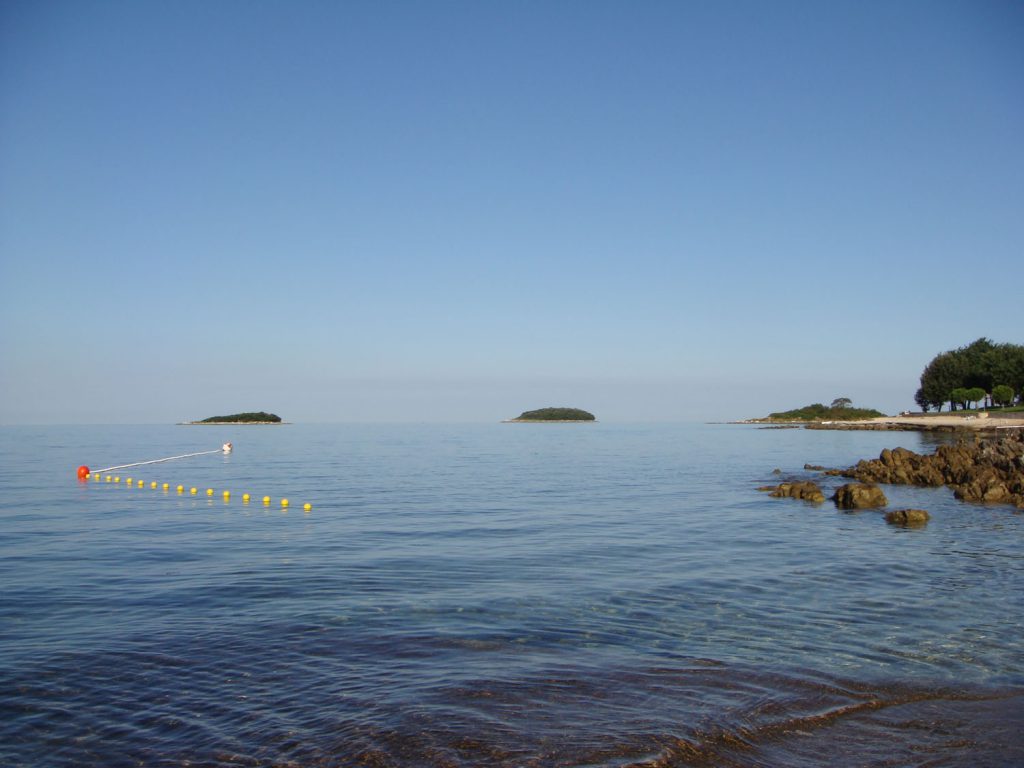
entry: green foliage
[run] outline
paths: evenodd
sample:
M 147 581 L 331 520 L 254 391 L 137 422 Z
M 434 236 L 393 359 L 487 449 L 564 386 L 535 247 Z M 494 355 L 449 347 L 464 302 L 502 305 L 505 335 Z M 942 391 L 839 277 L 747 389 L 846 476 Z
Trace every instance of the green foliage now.
M 921 384 L 920 392 L 923 398 L 937 410 L 941 411 L 943 405 L 950 400 L 952 391 L 961 386 L 966 374 L 966 361 L 954 352 L 945 352 L 936 356 L 926 367 L 920 378 Z
M 998 344 L 986 338 L 981 338 L 964 347 L 940 353 L 927 365 L 921 375 L 920 388 L 915 396 L 915 401 L 924 408 L 923 402 L 939 410 L 949 401 L 952 407 L 972 401 L 979 402 L 998 385 L 1008 386 L 1019 394 L 1024 390 L 1024 346 L 1006 343 Z M 983 394 L 976 398 L 963 396 L 961 392 L 954 398 L 953 392 L 960 389 L 966 390 L 981 389 Z
M 989 339 L 982 337 L 959 351 L 965 361 L 966 371 L 963 384 L 968 390 L 982 389 L 982 398 L 993 386 L 993 375 L 990 360 L 997 348 Z
M 845 407 L 828 407 L 820 403 L 815 403 L 799 409 L 783 412 L 773 413 L 768 417 L 772 420 L 787 421 L 814 421 L 823 420 L 844 421 L 859 420 L 881 417 L 885 414 L 873 409 Z
M 976 408 L 986 397 L 986 390 L 980 387 L 972 387 L 967 390 L 967 397 L 969 401 L 974 403 Z
M 928 413 L 933 404 L 925 395 L 923 388 L 919 388 L 916 392 L 914 398 L 915 401 L 924 413 Z
M 998 385 L 992 388 L 991 396 L 994 403 L 999 406 L 1004 407 L 1008 406 L 1013 402 L 1015 394 L 1013 388 L 1007 385 Z
M 543 421 L 595 421 L 595 415 L 581 409 L 560 407 L 549 407 L 536 410 L 523 412 L 518 418 L 520 420 Z
M 1024 345 L 1001 344 L 991 353 L 987 356 L 986 363 L 992 377 L 992 386 L 987 389 L 990 393 L 995 386 L 1004 385 L 1011 387 L 1019 397 L 1024 395 Z
M 963 410 L 968 409 L 969 391 L 966 387 L 958 387 L 951 390 L 949 397 L 951 410 L 955 410 L 958 407 Z
M 215 416 L 204 419 L 197 423 L 239 422 L 244 423 L 280 423 L 281 419 L 278 415 L 262 412 L 248 412 L 224 416 Z

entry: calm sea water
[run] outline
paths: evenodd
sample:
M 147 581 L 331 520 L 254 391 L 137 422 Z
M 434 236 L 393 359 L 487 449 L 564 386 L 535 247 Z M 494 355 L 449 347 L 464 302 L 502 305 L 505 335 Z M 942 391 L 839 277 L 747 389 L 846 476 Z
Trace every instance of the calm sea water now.
M 0 428 L 0 764 L 14 766 L 819 766 L 982 766 L 1024 764 L 1024 516 L 1010 507 L 961 505 L 947 489 L 886 488 L 893 506 L 924 507 L 934 518 L 924 529 L 893 528 L 876 512 L 840 513 L 832 506 L 769 498 L 754 489 L 783 477 L 808 477 L 804 462 L 845 467 L 888 446 L 930 451 L 926 435 L 765 429 L 723 425 L 493 425 L 466 426 L 90 427 Z M 228 439 L 236 451 L 122 471 L 122 483 L 77 482 L 77 465 L 100 467 L 216 448 Z M 199 496 L 173 492 L 178 483 L 199 488 Z M 172 491 L 150 490 L 150 481 L 170 482 Z M 274 503 L 241 502 L 243 491 Z M 124 487 L 127 475 L 147 486 Z

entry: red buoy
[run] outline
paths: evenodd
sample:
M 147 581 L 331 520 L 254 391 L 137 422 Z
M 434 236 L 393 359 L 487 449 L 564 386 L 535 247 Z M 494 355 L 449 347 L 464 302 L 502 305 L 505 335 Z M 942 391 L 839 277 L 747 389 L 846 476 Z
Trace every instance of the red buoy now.
M 90 470 L 88 466 L 83 465 L 78 468 L 77 472 L 78 478 L 83 480 L 88 478 L 90 474 Z

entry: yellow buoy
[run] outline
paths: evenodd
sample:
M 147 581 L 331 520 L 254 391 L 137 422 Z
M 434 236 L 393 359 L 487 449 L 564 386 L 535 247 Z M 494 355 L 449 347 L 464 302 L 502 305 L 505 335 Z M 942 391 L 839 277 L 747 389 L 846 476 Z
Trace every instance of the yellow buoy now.
M 162 490 L 168 490 L 169 488 L 169 484 L 165 482 L 162 486 Z
M 195 487 L 191 487 L 190 489 L 190 493 L 193 495 L 197 494 L 197 488 Z
M 142 487 L 144 486 L 144 481 L 140 479 L 140 480 L 137 481 L 137 487 L 141 488 Z
M 288 507 L 289 503 L 289 501 L 286 497 L 281 500 L 281 506 L 284 507 Z
M 271 497 L 267 496 L 263 496 L 263 503 L 269 505 L 271 502 Z
M 250 500 L 250 494 L 246 493 L 242 495 L 242 498 L 243 502 L 248 503 Z
M 105 478 L 105 482 L 111 482 L 112 480 L 111 476 L 106 476 Z
M 223 496 L 226 500 L 227 499 L 231 496 L 230 491 L 226 490 L 224 491 L 223 492 Z
M 150 485 L 151 490 L 152 489 L 156 489 L 157 487 L 157 483 L 156 481 L 152 481 Z
M 183 493 L 184 489 L 183 485 L 181 485 L 179 484 L 176 489 L 178 493 Z
M 208 488 L 206 492 L 206 493 L 208 496 L 212 496 L 214 493 L 214 489 L 210 488 Z
M 114 482 L 117 483 L 121 482 L 120 481 L 120 477 L 119 476 L 115 476 L 114 478 Z
M 312 505 L 309 503 L 305 503 L 303 507 L 304 511 L 309 511 L 312 509 Z
M 130 485 L 132 484 L 133 480 L 131 477 L 127 477 L 126 479 L 126 483 Z

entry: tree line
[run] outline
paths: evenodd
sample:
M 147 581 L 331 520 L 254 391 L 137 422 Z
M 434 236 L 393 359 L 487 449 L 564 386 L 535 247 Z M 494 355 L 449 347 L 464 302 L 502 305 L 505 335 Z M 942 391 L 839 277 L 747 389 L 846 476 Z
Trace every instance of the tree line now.
M 939 411 L 948 403 L 950 410 L 965 409 L 972 407 L 1008 406 L 1017 401 L 1024 401 L 1024 346 L 1006 343 L 998 344 L 983 337 L 966 346 L 940 353 L 929 362 L 920 376 L 920 387 L 913 398 L 925 413 L 932 409 Z

